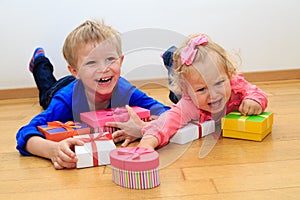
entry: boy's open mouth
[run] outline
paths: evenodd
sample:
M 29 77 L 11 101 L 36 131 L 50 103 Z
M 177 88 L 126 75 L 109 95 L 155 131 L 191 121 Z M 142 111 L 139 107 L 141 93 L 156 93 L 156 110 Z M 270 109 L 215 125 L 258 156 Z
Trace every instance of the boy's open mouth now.
M 95 80 L 99 83 L 104 83 L 102 84 L 110 82 L 112 79 L 112 77 L 104 77 L 106 78 L 102 78 Z

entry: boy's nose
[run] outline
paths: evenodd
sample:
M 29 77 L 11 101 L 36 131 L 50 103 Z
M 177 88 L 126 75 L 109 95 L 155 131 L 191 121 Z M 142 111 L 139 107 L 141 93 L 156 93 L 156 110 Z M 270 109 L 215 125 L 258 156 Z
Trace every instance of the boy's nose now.
M 106 66 L 103 64 L 98 66 L 97 67 L 97 71 L 96 69 L 97 73 L 104 73 L 108 71 L 109 71 L 110 67 L 111 66 Z

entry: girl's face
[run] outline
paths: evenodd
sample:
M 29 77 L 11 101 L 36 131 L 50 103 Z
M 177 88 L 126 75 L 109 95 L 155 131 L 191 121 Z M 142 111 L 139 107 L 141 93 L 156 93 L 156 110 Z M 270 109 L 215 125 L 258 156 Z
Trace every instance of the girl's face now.
M 75 70 L 75 76 L 80 79 L 81 79 L 85 87 L 86 92 L 88 97 L 96 98 L 94 99 L 99 100 L 107 100 L 111 98 L 113 90 L 120 76 L 120 68 L 123 61 L 123 56 L 120 57 L 117 51 L 116 46 L 109 42 L 102 42 L 95 47 L 93 44 L 82 46 L 78 51 L 78 62 L 77 70 Z
M 217 113 L 221 112 L 224 108 L 231 95 L 231 90 L 230 81 L 225 71 L 224 67 L 221 66 L 212 61 L 213 56 L 206 56 L 207 58 L 202 61 L 194 62 L 190 67 L 188 74 L 185 75 L 186 80 L 189 84 L 188 85 L 188 94 L 192 97 L 193 101 L 198 108 L 211 113 Z

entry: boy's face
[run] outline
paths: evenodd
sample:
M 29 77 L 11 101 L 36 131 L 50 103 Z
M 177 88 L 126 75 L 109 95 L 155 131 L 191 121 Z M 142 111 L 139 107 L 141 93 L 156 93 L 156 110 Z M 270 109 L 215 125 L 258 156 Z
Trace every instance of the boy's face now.
M 97 100 L 106 100 L 110 99 L 114 88 L 120 76 L 120 68 L 123 60 L 123 56 L 120 57 L 117 51 L 116 46 L 111 43 L 107 41 L 103 41 L 95 47 L 93 44 L 87 45 L 83 45 L 78 51 L 78 66 L 76 72 L 76 77 L 82 80 L 83 83 L 88 96 L 94 97 Z
M 192 97 L 193 101 L 198 108 L 211 113 L 219 113 L 225 108 L 226 104 L 229 99 L 231 95 L 231 90 L 230 81 L 225 71 L 224 67 L 215 64 L 209 55 L 208 58 L 202 61 L 193 63 L 191 67 L 190 72 L 185 78 L 189 84 L 188 90 L 188 94 Z

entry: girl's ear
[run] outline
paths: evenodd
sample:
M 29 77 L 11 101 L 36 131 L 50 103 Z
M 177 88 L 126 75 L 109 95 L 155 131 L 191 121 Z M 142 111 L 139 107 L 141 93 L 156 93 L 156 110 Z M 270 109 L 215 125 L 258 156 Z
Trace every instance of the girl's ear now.
M 77 69 L 73 68 L 72 66 L 68 65 L 68 69 L 72 75 L 76 78 L 78 78 L 78 73 Z

